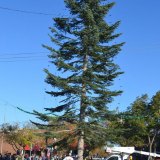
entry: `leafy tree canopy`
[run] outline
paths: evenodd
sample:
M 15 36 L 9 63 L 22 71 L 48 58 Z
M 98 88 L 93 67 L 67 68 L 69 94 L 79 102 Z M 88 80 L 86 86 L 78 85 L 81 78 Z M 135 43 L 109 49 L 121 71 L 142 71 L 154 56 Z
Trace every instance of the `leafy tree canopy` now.
M 123 113 L 122 117 L 123 117 L 121 122 L 119 126 L 117 123 L 117 127 L 119 127 L 129 130 L 121 135 L 123 141 L 119 142 L 123 145 L 134 145 L 138 147 L 148 147 L 148 149 L 151 153 L 154 144 L 155 146 L 159 137 L 160 129 L 160 118 L 159 120 L 160 114 L 159 110 L 160 108 L 160 92 L 157 92 L 150 100 L 147 94 L 146 94 L 136 98 L 136 99 L 127 110 L 127 111 Z

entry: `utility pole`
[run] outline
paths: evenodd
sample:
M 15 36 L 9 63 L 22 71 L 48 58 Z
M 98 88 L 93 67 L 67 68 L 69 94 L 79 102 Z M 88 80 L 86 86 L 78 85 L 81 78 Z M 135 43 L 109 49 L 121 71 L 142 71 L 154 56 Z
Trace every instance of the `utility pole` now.
M 3 153 L 3 149 L 4 137 L 4 131 L 2 131 L 1 143 L 0 152 L 2 155 Z M 4 124 L 5 122 L 5 113 L 4 115 Z
M 2 132 L 1 143 L 1 154 L 3 154 L 3 146 L 4 136 L 4 132 Z

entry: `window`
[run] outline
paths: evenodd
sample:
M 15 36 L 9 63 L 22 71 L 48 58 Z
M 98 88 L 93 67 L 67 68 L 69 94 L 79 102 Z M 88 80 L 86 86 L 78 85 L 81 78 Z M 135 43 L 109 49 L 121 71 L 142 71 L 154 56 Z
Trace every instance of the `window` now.
M 113 156 L 108 159 L 109 160 L 118 160 L 118 157 L 117 156 Z

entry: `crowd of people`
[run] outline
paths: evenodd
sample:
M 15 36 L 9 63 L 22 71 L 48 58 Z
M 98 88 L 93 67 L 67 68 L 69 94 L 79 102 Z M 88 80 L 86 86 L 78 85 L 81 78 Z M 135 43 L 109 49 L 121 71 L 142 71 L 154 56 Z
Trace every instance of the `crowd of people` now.
M 58 156 L 49 157 L 45 156 L 33 155 L 29 156 L 28 154 L 22 155 L 20 155 L 7 153 L 5 154 L 0 154 L 0 160 L 75 160 L 75 158 L 68 155 L 64 156 L 60 156 L 56 155 Z
M 49 152 L 48 150 L 39 152 L 33 152 L 35 153 L 29 152 L 25 152 L 23 153 L 18 150 L 17 149 L 17 153 L 13 154 L 10 153 L 0 154 L 0 160 L 75 160 L 78 158 L 75 156 L 71 156 L 70 154 L 66 155 L 63 155 L 53 154 L 53 152 Z

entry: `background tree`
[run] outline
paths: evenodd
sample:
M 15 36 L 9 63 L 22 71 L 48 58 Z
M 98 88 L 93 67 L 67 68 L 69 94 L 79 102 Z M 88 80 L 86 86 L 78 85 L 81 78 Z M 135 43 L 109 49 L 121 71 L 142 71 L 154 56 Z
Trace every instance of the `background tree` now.
M 116 126 L 116 127 L 120 127 L 124 129 L 124 133 L 123 131 L 121 135 L 120 144 L 123 146 L 129 146 L 134 145 L 132 146 L 142 147 L 146 145 L 146 138 L 143 137 L 146 136 L 146 111 L 148 108 L 148 96 L 146 95 L 142 95 L 141 97 L 137 97 L 135 101 L 132 103 L 130 107 L 128 107 L 127 111 L 122 114 L 121 113 L 120 120 Z
M 148 139 L 149 149 L 151 152 L 153 148 L 153 144 L 156 148 L 156 143 L 159 137 L 158 137 L 160 134 L 160 91 L 158 91 L 152 98 L 150 104 L 149 102 L 148 111 L 147 124 L 148 128 Z
M 22 148 L 28 144 L 29 145 L 33 143 L 34 143 L 35 138 L 36 138 L 34 134 L 34 131 L 32 129 L 24 127 L 25 128 L 20 128 L 18 124 L 14 124 L 14 125 L 7 123 L 1 125 L 1 131 L 3 134 L 5 141 L 9 143 L 11 146 L 12 144 L 12 146 L 15 151 L 20 148 L 22 147 Z
M 113 98 L 122 92 L 118 90 L 110 90 L 110 86 L 112 86 L 114 79 L 123 73 L 119 71 L 119 66 L 114 63 L 114 59 L 121 49 L 123 43 L 116 43 L 112 41 L 121 35 L 114 32 L 119 25 L 119 21 L 112 24 L 107 23 L 105 17 L 114 5 L 106 0 L 65 0 L 64 2 L 70 13 L 70 17 L 62 17 L 54 18 L 54 27 L 50 28 L 52 35 L 50 35 L 51 40 L 54 44 L 53 47 L 44 45 L 51 53 L 50 55 L 51 61 L 56 70 L 55 74 L 51 73 L 49 70 L 45 69 L 47 75 L 46 82 L 52 86 L 55 90 L 47 91 L 48 94 L 56 98 L 60 102 L 58 106 L 54 106 L 50 108 L 45 108 L 45 110 L 50 112 L 50 114 L 57 115 L 57 122 L 64 122 L 76 124 L 76 127 L 72 133 L 66 138 L 62 139 L 63 144 L 73 137 L 77 137 L 78 141 L 78 159 L 83 160 L 84 147 L 85 145 L 94 144 L 99 144 L 100 140 L 104 144 L 108 134 L 107 133 L 108 128 L 103 126 L 100 122 L 100 118 L 105 119 L 109 116 L 108 104 L 112 102 Z M 52 116 L 35 112 L 40 119 L 50 122 Z M 93 119 L 90 122 L 89 119 Z
M 133 145 L 139 147 L 148 147 L 149 152 L 153 152 L 153 149 L 157 142 L 160 132 L 160 119 L 159 121 L 160 113 L 160 92 L 158 92 L 154 95 L 150 101 L 147 95 L 148 94 L 143 95 L 135 100 L 128 109 L 123 115 L 121 123 L 119 126 L 116 127 L 120 127 L 125 129 L 128 131 L 121 134 L 122 141 L 120 141 L 121 144 L 126 146 L 129 145 Z

